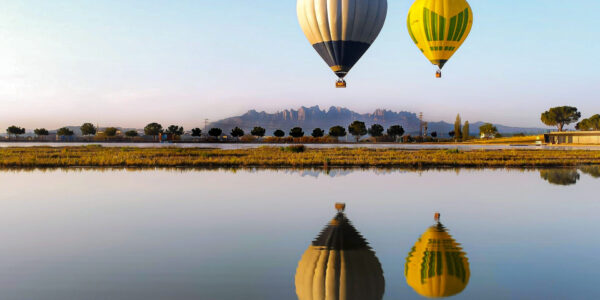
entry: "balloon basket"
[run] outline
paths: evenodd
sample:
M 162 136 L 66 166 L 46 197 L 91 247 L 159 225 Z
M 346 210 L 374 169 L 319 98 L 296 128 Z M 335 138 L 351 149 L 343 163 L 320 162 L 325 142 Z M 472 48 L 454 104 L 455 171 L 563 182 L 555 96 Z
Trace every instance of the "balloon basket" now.
M 441 70 L 438 70 L 436 73 L 436 78 L 442 78 L 442 74 Z
M 345 80 L 341 79 L 337 81 L 336 84 L 336 88 L 346 88 L 346 84 Z

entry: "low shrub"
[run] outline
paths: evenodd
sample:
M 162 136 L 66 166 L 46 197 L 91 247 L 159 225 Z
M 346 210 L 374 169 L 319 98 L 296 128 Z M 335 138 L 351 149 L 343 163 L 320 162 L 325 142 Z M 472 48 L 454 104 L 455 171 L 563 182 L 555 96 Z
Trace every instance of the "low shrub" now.
M 283 148 L 285 152 L 300 153 L 305 152 L 306 148 L 304 145 L 292 145 Z

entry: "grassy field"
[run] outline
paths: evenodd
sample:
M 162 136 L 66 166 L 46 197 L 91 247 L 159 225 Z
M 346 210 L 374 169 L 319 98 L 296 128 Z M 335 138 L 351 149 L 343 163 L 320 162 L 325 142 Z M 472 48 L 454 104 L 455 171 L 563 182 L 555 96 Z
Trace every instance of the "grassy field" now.
M 84 146 L 80 147 L 17 147 L 0 149 L 0 168 L 84 167 L 542 167 L 591 165 L 600 164 L 600 151 L 573 150 L 569 151 L 555 150 L 475 150 L 469 151 L 447 150 L 415 150 L 348 148 L 316 149 L 305 149 L 301 147 L 263 147 L 255 149 L 237 150 L 224 150 L 193 148 L 150 148 Z
M 507 137 L 491 139 L 476 139 L 470 140 L 465 143 L 480 144 L 534 144 L 538 141 L 544 141 L 543 135 L 532 135 L 534 136 L 511 137 Z

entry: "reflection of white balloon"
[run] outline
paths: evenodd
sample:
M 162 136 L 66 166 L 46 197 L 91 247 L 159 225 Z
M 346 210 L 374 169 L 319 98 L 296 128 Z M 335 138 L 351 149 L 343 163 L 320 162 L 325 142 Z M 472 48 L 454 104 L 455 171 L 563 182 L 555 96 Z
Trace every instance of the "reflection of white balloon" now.
M 308 248 L 303 255 L 298 265 L 295 278 L 296 292 L 299 300 L 379 300 L 383 297 L 385 286 L 382 268 L 377 258 L 366 241 L 350 223 L 344 214 L 340 212 L 336 216 Z
M 351 69 L 373 43 L 383 27 L 387 13 L 387 0 L 297 0 L 297 12 L 299 23 L 309 42 L 341 80 Z

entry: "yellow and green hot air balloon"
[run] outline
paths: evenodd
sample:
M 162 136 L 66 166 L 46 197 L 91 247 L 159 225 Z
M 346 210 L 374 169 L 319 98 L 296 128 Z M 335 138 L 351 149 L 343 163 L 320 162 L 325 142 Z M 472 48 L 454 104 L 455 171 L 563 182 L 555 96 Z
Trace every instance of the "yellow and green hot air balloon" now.
M 417 293 L 424 297 L 433 298 L 449 297 L 460 293 L 465 289 L 469 282 L 470 274 L 468 259 L 460 246 L 447 231 L 445 227 L 438 221 L 435 225 L 431 227 L 421 236 L 412 249 L 407 258 L 405 266 L 405 274 L 408 285 L 412 287 Z M 436 214 L 436 222 L 438 219 L 439 214 Z
M 416 45 L 431 63 L 438 66 L 436 77 L 441 78 L 441 70 L 446 63 L 464 42 L 469 34 L 473 23 L 473 14 L 470 6 L 466 0 L 416 0 L 410 9 L 407 21 L 407 25 L 410 36 Z
M 295 279 L 296 293 L 299 300 L 381 300 L 384 294 L 385 283 L 381 266 L 375 254 L 371 249 L 367 242 L 348 220 L 343 212 L 344 207 L 337 207 L 339 212 L 307 249 L 298 264 Z
M 309 42 L 339 78 L 335 87 L 346 87 L 344 78 L 375 40 L 384 25 L 387 13 L 387 0 L 297 0 L 297 12 L 299 23 Z

